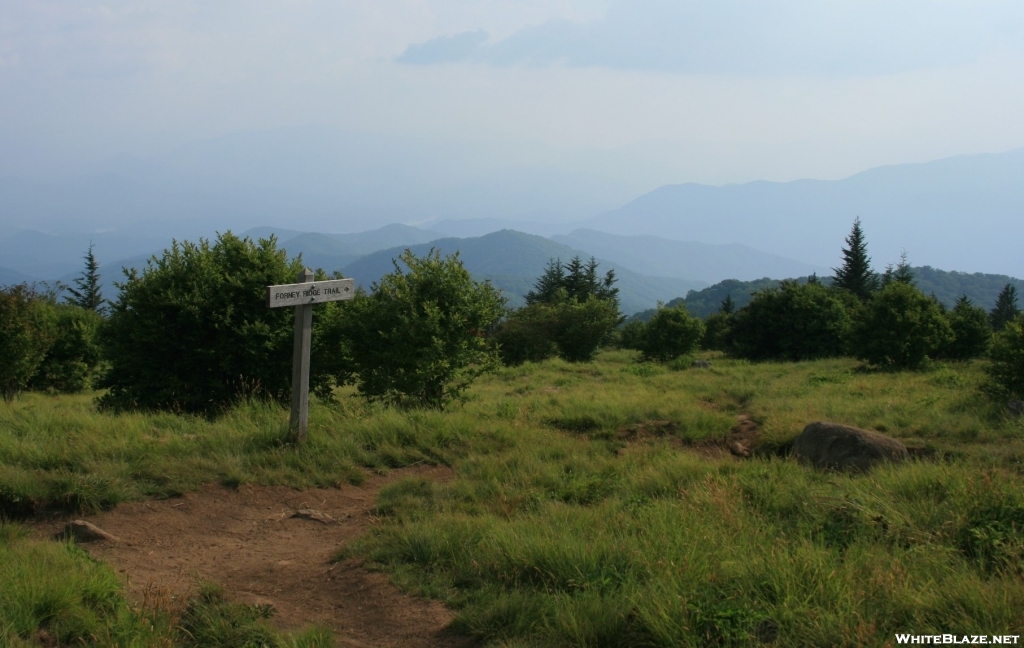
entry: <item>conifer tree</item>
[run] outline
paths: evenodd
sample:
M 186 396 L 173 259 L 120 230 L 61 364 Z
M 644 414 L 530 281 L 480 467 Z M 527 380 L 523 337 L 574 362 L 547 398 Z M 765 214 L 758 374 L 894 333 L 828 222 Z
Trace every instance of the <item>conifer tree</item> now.
M 848 247 L 842 249 L 843 259 L 842 267 L 833 269 L 835 276 L 832 286 L 847 290 L 863 301 L 867 300 L 877 288 L 877 279 L 870 266 L 870 259 L 867 254 L 867 246 L 858 216 L 854 222 L 850 235 L 845 240 Z
M 913 271 L 907 259 L 907 255 L 904 250 L 901 254 L 899 262 L 894 269 L 891 265 L 887 266 L 886 270 L 882 278 L 882 287 L 886 286 L 893 282 L 911 285 L 915 285 L 915 280 Z
M 85 309 L 100 313 L 105 309 L 105 301 L 102 297 L 100 285 L 99 265 L 93 252 L 93 245 L 91 242 L 87 253 L 83 258 L 85 262 L 85 267 L 80 277 L 76 278 L 74 282 L 77 288 L 67 288 L 71 296 L 67 301 Z
M 719 313 L 726 315 L 732 315 L 735 311 L 735 303 L 731 296 L 731 293 L 726 295 L 725 299 L 721 303 L 719 310 Z
M 1017 302 L 1017 298 L 1016 287 L 1009 283 L 1007 283 L 999 294 L 995 305 L 989 314 L 990 323 L 994 331 L 998 332 L 1003 330 L 1007 323 L 1015 318 L 1020 312 Z

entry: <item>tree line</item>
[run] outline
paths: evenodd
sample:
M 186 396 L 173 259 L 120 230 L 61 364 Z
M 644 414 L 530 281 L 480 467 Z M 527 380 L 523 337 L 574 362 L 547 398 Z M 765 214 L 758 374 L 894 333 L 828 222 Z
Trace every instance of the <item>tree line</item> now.
M 569 362 L 590 362 L 601 347 L 614 346 L 637 350 L 640 362 L 670 362 L 704 348 L 747 359 L 793 361 L 847 355 L 884 369 L 917 369 L 936 359 L 963 360 L 988 355 L 994 383 L 1002 394 L 1024 395 L 1024 327 L 1014 286 L 1008 283 L 990 313 L 976 306 L 964 294 L 951 309 L 919 290 L 906 256 L 880 274 L 873 272 L 859 218 L 846 239 L 842 263 L 828 284 L 812 276 L 805 282 L 787 281 L 758 291 L 740 309 L 728 292 L 716 312 L 702 319 L 689 314 L 684 306 L 659 306 L 646 321 L 622 317 L 614 271 L 599 273 L 597 261 L 552 259 L 519 309 L 510 310 L 498 289 L 470 277 L 456 254 L 445 257 L 434 251 L 420 259 L 408 251 L 393 262 L 394 270 L 349 301 L 320 304 L 315 309 L 310 384 L 312 393 L 326 399 L 338 385 L 352 385 L 367 400 L 440 407 L 462 397 L 474 378 L 499 366 L 535 362 L 557 356 Z M 71 288 L 38 291 L 24 284 L 0 289 L 0 389 L 8 402 L 22 390 L 75 391 L 90 387 L 104 390 L 97 403 L 108 410 L 159 409 L 211 415 L 247 397 L 287 402 L 291 389 L 292 313 L 265 306 L 265 286 L 292 283 L 303 268 L 301 256 L 289 259 L 273 237 L 255 241 L 227 233 L 212 241 L 176 242 L 139 271 L 127 269 L 116 300 L 105 302 L 99 292 L 99 268 L 90 246 L 83 273 Z M 320 269 L 315 279 L 330 278 Z
M 853 356 L 872 366 L 885 369 L 917 369 L 935 360 L 959 361 L 988 356 L 994 389 L 1003 395 L 1024 396 L 1024 325 L 1014 284 L 1006 283 L 991 310 L 987 312 L 962 294 L 951 309 L 917 287 L 915 274 L 904 253 L 899 262 L 879 274 L 872 269 L 863 227 L 856 219 L 842 249 L 842 263 L 828 284 L 813 276 L 804 281 L 787 281 L 755 291 L 746 305 L 739 309 L 728 292 L 717 311 L 704 318 L 705 330 L 700 347 L 755 361 L 766 360 L 796 361 L 839 356 Z M 638 349 L 648 323 L 638 318 L 628 321 L 621 330 L 622 345 Z

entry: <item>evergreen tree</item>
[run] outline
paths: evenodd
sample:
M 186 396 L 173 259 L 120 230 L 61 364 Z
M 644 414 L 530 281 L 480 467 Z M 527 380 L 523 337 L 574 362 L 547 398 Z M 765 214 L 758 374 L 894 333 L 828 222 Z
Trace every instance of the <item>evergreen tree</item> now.
M 1008 282 L 999 294 L 995 305 L 989 314 L 989 320 L 994 331 L 998 332 L 1003 330 L 1007 323 L 1015 318 L 1020 312 L 1017 302 L 1017 298 L 1016 287 Z
M 882 287 L 888 286 L 891 283 L 903 283 L 909 285 L 916 285 L 914 273 L 907 259 L 907 255 L 904 250 L 901 254 L 899 262 L 894 269 L 891 265 L 887 266 L 886 270 L 882 278 Z
M 731 294 L 727 294 L 724 300 L 722 301 L 718 312 L 724 315 L 732 315 L 735 311 L 735 303 L 731 296 Z
M 618 305 L 618 288 L 613 287 L 616 280 L 614 270 L 609 270 L 603 278 L 599 278 L 597 271 L 598 264 L 592 256 L 588 262 L 583 262 L 578 255 L 565 264 L 558 259 L 550 260 L 544 273 L 537 281 L 534 287 L 525 297 L 528 305 L 543 303 L 553 304 L 566 299 L 573 299 L 582 303 L 592 296 L 598 299 L 611 301 Z
M 870 259 L 867 254 L 867 246 L 858 216 L 854 222 L 850 235 L 845 239 L 848 247 L 842 249 L 843 259 L 842 267 L 833 269 L 835 275 L 832 285 L 834 287 L 847 290 L 865 302 L 877 288 L 877 279 L 870 266 Z
M 940 351 L 940 356 L 956 360 L 963 360 L 983 356 L 990 346 L 992 335 L 987 313 L 981 308 L 974 305 L 966 295 L 962 295 L 952 310 L 946 315 L 954 336 Z
M 82 308 L 102 314 L 105 309 L 106 300 L 102 298 L 100 283 L 99 265 L 93 253 L 93 245 L 91 242 L 87 253 L 83 258 L 85 262 L 85 267 L 80 277 L 73 280 L 78 289 L 72 288 L 67 289 L 71 296 L 67 301 Z

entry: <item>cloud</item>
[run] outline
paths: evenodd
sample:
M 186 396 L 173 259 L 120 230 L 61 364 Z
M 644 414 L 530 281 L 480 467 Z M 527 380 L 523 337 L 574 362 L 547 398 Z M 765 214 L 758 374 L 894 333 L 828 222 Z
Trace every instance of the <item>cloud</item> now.
M 896 3 L 886 0 L 787 0 L 769 3 L 758 0 L 650 0 L 614 3 L 604 17 L 589 21 L 552 20 L 521 29 L 505 39 L 489 43 L 481 32 L 465 32 L 412 45 L 396 60 L 401 63 L 432 64 L 468 62 L 499 66 L 535 66 L 560 65 L 691 73 L 848 76 L 888 74 L 917 69 L 950 67 L 972 62 L 987 55 L 1020 54 L 1024 36 L 1024 3 L 1007 0 L 978 0 L 969 4 L 947 0 L 906 0 Z
M 482 46 L 488 39 L 487 33 L 482 30 L 477 30 L 436 38 L 421 44 L 415 44 L 408 47 L 396 60 L 401 63 L 414 64 L 430 64 L 462 61 L 474 58 L 481 50 Z

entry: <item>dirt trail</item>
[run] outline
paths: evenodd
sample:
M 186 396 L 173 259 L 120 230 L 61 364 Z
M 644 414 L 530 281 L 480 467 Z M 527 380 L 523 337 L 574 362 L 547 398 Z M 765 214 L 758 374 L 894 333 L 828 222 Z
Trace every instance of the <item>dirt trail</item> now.
M 295 629 L 315 622 L 333 628 L 341 646 L 414 647 L 436 646 L 459 647 L 475 645 L 469 638 L 450 635 L 445 629 L 454 614 L 438 602 L 408 596 L 389 583 L 384 575 L 368 571 L 356 559 L 333 564 L 329 561 L 339 546 L 365 533 L 373 523 L 372 510 L 381 487 L 396 479 L 416 475 L 442 481 L 452 477 L 448 468 L 416 467 L 369 478 L 360 486 L 346 486 L 340 489 L 306 489 L 244 485 L 235 490 L 212 484 L 177 499 L 126 503 L 111 511 L 85 518 L 120 539 L 117 543 L 83 543 L 89 553 L 125 574 L 131 596 L 138 598 L 158 596 L 183 597 L 194 591 L 198 580 L 221 584 L 230 600 L 272 605 L 277 610 L 272 622 L 284 629 Z M 291 517 L 297 510 L 309 508 L 319 510 L 334 519 L 330 523 Z M 67 518 L 35 524 L 38 533 L 51 535 L 65 524 Z

